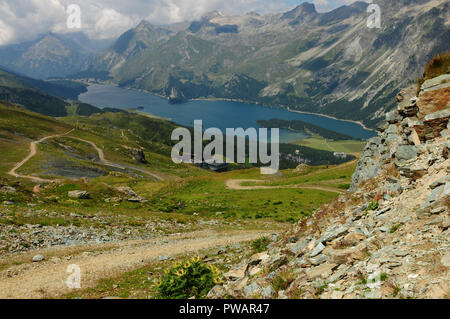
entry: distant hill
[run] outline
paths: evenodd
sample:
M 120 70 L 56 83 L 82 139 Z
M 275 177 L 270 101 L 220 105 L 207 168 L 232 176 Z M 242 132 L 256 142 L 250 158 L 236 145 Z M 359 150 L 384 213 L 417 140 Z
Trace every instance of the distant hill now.
M 0 68 L 0 86 L 18 88 L 29 88 L 41 91 L 44 93 L 63 99 L 77 100 L 79 95 L 80 94 L 87 91 L 87 86 L 81 83 L 64 80 L 45 81 L 39 80 L 15 73 L 7 69 Z
M 354 138 L 350 136 L 329 130 L 316 125 L 297 120 L 290 121 L 286 120 L 274 119 L 269 120 L 260 120 L 256 122 L 260 127 L 267 128 L 282 128 L 294 131 L 301 132 L 311 135 L 315 134 L 327 139 L 336 140 L 353 140 Z
M 55 77 L 63 77 L 77 72 L 86 65 L 90 57 L 94 54 L 106 48 L 109 43 L 108 41 L 92 41 L 87 36 L 82 33 L 63 34 L 48 33 L 32 41 L 0 47 L 0 65 L 7 68 L 34 78 L 45 79 Z
M 67 110 L 70 104 L 65 100 L 77 100 L 79 94 L 86 91 L 86 85 L 81 83 L 64 80 L 45 81 L 34 79 L 11 72 L 6 70 L 0 69 L 0 100 L 22 105 L 31 111 L 45 115 L 60 117 L 68 115 Z M 80 103 L 70 111 L 74 114 L 85 115 L 90 115 L 96 113 L 102 113 L 106 111 L 87 104 Z

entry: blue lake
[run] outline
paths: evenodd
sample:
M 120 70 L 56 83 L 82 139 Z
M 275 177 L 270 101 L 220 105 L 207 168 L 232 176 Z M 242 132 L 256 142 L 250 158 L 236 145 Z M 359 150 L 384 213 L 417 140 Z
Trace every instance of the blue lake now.
M 193 127 L 193 120 L 202 120 L 204 129 L 215 127 L 225 132 L 226 128 L 241 128 L 258 127 L 255 121 L 260 120 L 280 119 L 287 120 L 299 120 L 310 123 L 341 133 L 357 138 L 367 139 L 376 135 L 374 131 L 367 130 L 357 123 L 333 119 L 321 115 L 298 113 L 279 108 L 273 108 L 244 103 L 218 100 L 212 101 L 192 101 L 182 104 L 171 104 L 166 100 L 155 95 L 134 90 L 124 89 L 116 86 L 106 85 L 93 85 L 88 87 L 88 91 L 79 96 L 80 101 L 100 107 L 111 107 L 124 109 L 142 107 L 141 111 L 168 119 L 180 125 Z M 280 129 L 280 141 L 285 143 L 297 141 L 306 137 L 304 134 Z

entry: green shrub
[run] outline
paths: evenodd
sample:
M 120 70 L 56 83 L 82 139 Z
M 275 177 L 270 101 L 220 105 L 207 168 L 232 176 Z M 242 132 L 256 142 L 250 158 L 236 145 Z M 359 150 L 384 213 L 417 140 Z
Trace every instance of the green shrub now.
M 199 257 L 195 257 L 185 262 L 176 264 L 172 268 L 168 269 L 157 285 L 158 294 L 157 297 L 167 299 L 187 299 L 192 297 L 199 298 L 204 298 L 207 294 L 214 286 L 223 282 L 222 276 L 219 270 L 214 266 L 201 262 Z
M 271 242 L 269 238 L 265 237 L 262 237 L 252 242 L 252 247 L 257 253 L 262 252 L 267 250 L 267 247 L 270 243 Z
M 370 203 L 367 209 L 369 211 L 374 211 L 378 209 L 379 207 L 379 206 L 378 202 L 374 201 L 375 202 Z
M 391 234 L 395 233 L 401 226 L 401 224 L 397 224 L 397 225 L 392 226 L 389 232 Z
M 285 270 L 278 275 L 272 279 L 271 283 L 272 289 L 276 292 L 283 291 L 287 289 L 295 279 L 295 276 L 292 271 L 286 270 Z

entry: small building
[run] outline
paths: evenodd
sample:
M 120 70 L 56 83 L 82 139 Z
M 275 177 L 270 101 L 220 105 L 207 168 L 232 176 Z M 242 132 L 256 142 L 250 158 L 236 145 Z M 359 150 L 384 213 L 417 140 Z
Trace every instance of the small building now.
M 338 158 L 346 159 L 347 157 L 347 153 L 343 152 L 334 152 L 334 156 Z
M 224 162 L 225 163 L 210 162 L 212 163 L 207 163 L 208 168 L 213 171 L 216 172 L 224 172 L 228 170 L 229 164 Z
M 195 164 L 199 167 L 204 169 L 208 169 L 215 172 L 224 172 L 228 170 L 229 164 L 230 163 L 223 162 L 219 162 L 215 160 L 208 160 Z

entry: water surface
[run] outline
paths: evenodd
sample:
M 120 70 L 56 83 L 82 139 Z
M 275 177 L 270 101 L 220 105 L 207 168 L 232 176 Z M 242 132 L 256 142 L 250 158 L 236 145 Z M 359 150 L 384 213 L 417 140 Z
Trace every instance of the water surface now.
M 280 119 L 285 120 L 299 120 L 310 123 L 357 138 L 367 139 L 376 135 L 374 131 L 367 130 L 357 123 L 333 119 L 321 115 L 298 113 L 279 108 L 273 108 L 238 102 L 216 100 L 212 101 L 200 100 L 192 101 L 182 104 L 170 104 L 167 100 L 152 94 L 110 85 L 93 85 L 88 87 L 88 91 L 79 96 L 80 101 L 100 107 L 111 107 L 124 109 L 142 107 L 141 111 L 165 118 L 184 126 L 193 126 L 193 120 L 202 120 L 204 129 L 212 127 L 220 128 L 225 134 L 226 128 L 243 128 L 258 127 L 255 121 L 260 120 Z M 285 143 L 298 141 L 308 136 L 304 134 L 287 130 L 280 130 L 280 141 Z

